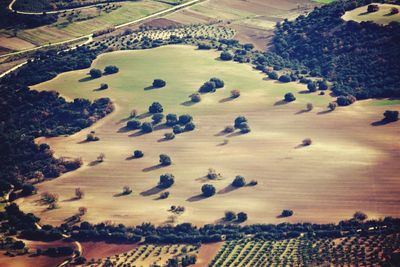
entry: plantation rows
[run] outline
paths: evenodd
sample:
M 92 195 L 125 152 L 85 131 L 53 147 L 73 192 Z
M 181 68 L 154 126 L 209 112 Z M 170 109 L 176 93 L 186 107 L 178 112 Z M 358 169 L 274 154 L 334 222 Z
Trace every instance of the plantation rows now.
M 377 235 L 365 237 L 348 237 L 340 239 L 310 239 L 304 236 L 297 238 L 280 240 L 276 241 L 272 240 L 259 240 L 251 238 L 247 239 L 235 240 L 226 242 L 213 260 L 209 265 L 210 267 L 235 266 L 301 266 L 331 264 L 342 266 L 377 266 L 382 264 L 384 258 L 391 256 L 394 251 L 400 249 L 400 234 L 393 235 Z
M 157 41 L 161 41 L 169 39 L 173 37 L 181 38 L 188 37 L 196 39 L 207 39 L 211 38 L 220 39 L 231 39 L 235 35 L 235 31 L 231 29 L 209 25 L 201 25 L 197 26 L 190 26 L 172 29 L 157 29 L 139 31 L 124 35 L 111 37 L 99 42 L 94 43 L 94 47 L 97 47 L 99 45 L 105 46 L 113 50 L 128 49 L 137 49 L 137 45 L 145 40 L 149 42 Z
M 93 259 L 88 262 L 87 266 L 122 266 L 126 267 L 143 266 L 147 266 L 152 264 L 162 266 L 167 263 L 168 259 L 184 255 L 190 252 L 192 253 L 196 253 L 198 248 L 191 245 L 178 244 L 176 245 L 168 245 L 164 246 L 152 245 L 143 245 L 136 248 L 128 252 L 121 254 L 112 256 L 105 259 L 101 259 L 95 260 Z

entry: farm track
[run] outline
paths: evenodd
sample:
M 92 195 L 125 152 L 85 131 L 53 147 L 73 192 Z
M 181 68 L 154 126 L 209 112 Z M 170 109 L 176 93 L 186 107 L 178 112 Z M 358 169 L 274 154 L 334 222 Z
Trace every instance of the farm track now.
M 178 5 L 172 7 L 149 15 L 141 18 L 137 19 L 115 26 L 115 29 L 119 29 L 130 25 L 142 22 L 149 19 L 175 12 L 206 0 L 193 0 L 188 2 Z M 90 38 L 85 44 L 89 42 L 93 39 L 93 33 L 90 34 L 86 35 L 64 41 L 52 44 L 48 44 L 40 46 L 30 49 L 19 51 L 5 54 L 0 56 L 0 58 L 17 55 L 24 53 L 38 50 L 43 48 L 52 47 L 58 45 L 66 44 L 70 42 L 76 41 L 85 38 Z M 40 15 L 43 13 L 27 12 L 15 11 L 12 7 L 16 0 L 13 0 L 8 7 L 11 11 L 16 12 L 20 14 L 35 15 Z M 0 78 L 9 73 L 10 71 L 0 74 Z M 93 7 L 99 4 L 89 6 L 85 6 L 85 8 Z M 68 9 L 56 11 L 61 12 L 68 11 Z M 18 68 L 15 67 L 11 69 L 13 71 Z M 18 67 L 19 67 L 25 64 L 19 64 Z M 47 14 L 51 14 L 49 11 Z M 77 10 L 78 8 L 73 9 Z

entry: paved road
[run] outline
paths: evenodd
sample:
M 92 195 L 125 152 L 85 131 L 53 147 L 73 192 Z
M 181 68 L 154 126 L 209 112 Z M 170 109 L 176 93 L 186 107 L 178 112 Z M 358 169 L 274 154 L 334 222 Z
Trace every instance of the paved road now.
M 155 13 L 149 15 L 132 21 L 115 26 L 116 30 L 117 29 L 130 25 L 142 22 L 148 19 L 153 18 L 170 13 L 176 12 L 176 11 L 181 9 L 186 8 L 199 2 L 206 1 L 204 0 L 193 0 L 188 2 L 178 5 L 172 7 Z M 92 41 L 93 37 L 93 33 L 87 35 L 72 39 L 56 43 L 43 45 L 41 46 L 26 50 L 19 51 L 6 54 L 0 56 L 0 58 L 15 55 L 21 54 L 27 52 L 35 51 L 43 48 L 55 46 L 64 44 L 84 38 L 88 38 L 88 41 L 85 42 L 85 44 Z M 1 74 L 0 73 L 0 78 L 26 64 L 26 61 L 13 68 Z M 8 8 L 13 11 L 12 7 L 16 0 L 13 0 L 10 4 Z M 25 14 L 29 13 L 23 13 L 16 11 L 18 13 Z M 43 13 L 37 13 L 38 15 Z

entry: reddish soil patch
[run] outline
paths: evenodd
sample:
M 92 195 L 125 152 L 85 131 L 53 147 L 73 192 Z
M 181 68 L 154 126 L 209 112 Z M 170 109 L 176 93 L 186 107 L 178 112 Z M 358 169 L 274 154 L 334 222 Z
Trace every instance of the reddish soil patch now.
M 112 244 L 104 242 L 82 242 L 81 245 L 82 245 L 83 255 L 87 260 L 94 259 L 104 258 L 118 254 L 121 254 L 127 252 L 136 248 L 138 246 L 135 244 Z
M 223 242 L 217 242 L 219 243 L 214 243 L 202 245 L 199 250 L 199 252 L 197 256 L 197 260 L 196 264 L 193 265 L 193 267 L 199 267 L 208 266 L 208 265 L 212 260 L 220 249 L 223 244 Z

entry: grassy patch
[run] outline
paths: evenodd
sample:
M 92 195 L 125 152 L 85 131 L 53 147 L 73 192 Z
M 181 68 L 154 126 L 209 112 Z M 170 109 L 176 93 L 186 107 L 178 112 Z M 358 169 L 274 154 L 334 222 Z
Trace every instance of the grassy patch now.
M 395 21 L 400 22 L 400 13 L 392 15 L 390 13 L 391 8 L 400 8 L 399 5 L 387 4 L 380 4 L 374 3 L 379 6 L 379 10 L 376 12 L 367 13 L 367 5 L 365 6 L 360 7 L 350 11 L 347 12 L 341 17 L 345 20 L 352 20 L 358 22 L 368 21 L 372 21 L 378 24 L 386 25 L 393 21 Z

